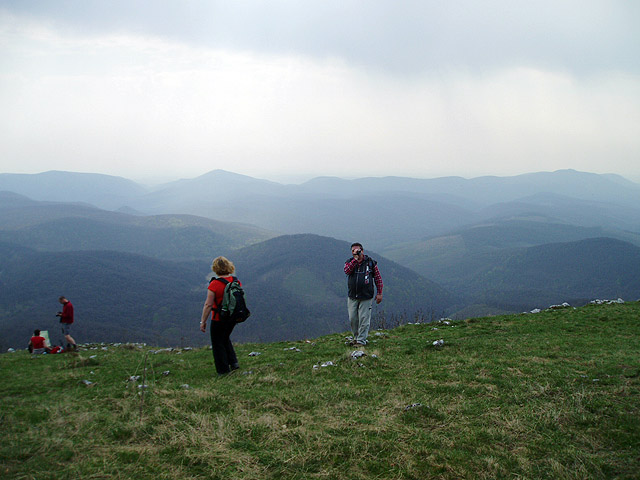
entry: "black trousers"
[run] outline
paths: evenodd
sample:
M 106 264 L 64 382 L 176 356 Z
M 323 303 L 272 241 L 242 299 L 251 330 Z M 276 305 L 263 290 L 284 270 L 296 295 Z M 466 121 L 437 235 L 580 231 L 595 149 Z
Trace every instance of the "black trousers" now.
M 230 336 L 235 326 L 235 322 L 227 320 L 221 320 L 219 321 L 212 321 L 210 330 L 213 354 L 216 370 L 218 374 L 224 374 L 228 373 L 232 370 L 238 368 L 238 362 L 236 354 L 230 339 Z

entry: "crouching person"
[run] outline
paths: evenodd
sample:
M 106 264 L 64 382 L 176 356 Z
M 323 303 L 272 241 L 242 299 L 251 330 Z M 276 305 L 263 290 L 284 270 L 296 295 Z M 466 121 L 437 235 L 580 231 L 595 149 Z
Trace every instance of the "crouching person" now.
M 49 349 L 46 345 L 45 338 L 40 335 L 41 331 L 37 328 L 34 333 L 29 342 L 28 347 L 30 353 L 35 354 L 40 354 L 49 353 Z

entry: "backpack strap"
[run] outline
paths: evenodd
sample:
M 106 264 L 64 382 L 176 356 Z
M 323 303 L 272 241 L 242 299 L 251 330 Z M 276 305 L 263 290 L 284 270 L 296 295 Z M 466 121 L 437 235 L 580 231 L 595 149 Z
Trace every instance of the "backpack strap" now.
M 217 280 L 225 285 L 225 287 L 230 283 L 227 279 L 220 277 L 212 277 L 210 281 L 210 283 Z M 217 308 L 211 309 L 219 314 L 222 310 L 222 301 L 221 301 L 218 308 Z M 237 277 L 233 276 L 232 277 L 232 282 L 234 281 L 238 281 Z
M 215 282 L 213 281 L 218 281 L 222 283 L 226 286 L 229 282 L 229 281 L 223 278 L 219 277 L 212 277 L 210 281 L 210 283 Z M 218 307 L 216 308 L 212 308 L 212 311 L 216 312 L 220 314 L 222 307 L 222 300 L 221 300 Z
M 225 286 L 231 282 L 222 277 L 212 277 L 210 281 L 211 282 L 215 280 L 217 280 L 223 283 Z M 231 283 L 232 282 L 235 281 L 237 282 L 238 281 L 237 277 L 233 276 L 232 277 Z

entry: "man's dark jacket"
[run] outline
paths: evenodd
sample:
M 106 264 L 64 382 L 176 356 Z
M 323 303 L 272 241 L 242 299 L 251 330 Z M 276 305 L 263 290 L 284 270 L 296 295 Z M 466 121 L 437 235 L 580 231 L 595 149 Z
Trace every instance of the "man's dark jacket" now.
M 377 262 L 365 255 L 364 259 L 359 265 L 358 263 L 353 271 L 348 277 L 348 294 L 349 298 L 359 300 L 365 300 L 373 298 L 375 293 L 374 278 L 374 267 L 376 266 Z M 349 263 L 352 259 L 348 259 L 345 263 Z

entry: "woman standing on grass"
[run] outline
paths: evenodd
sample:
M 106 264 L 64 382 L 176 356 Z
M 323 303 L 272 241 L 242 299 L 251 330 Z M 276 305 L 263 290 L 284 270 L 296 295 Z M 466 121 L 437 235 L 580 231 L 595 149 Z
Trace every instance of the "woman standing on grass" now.
M 200 330 L 206 333 L 207 318 L 212 311 L 210 332 L 215 366 L 218 374 L 223 375 L 239 368 L 237 357 L 231 341 L 230 336 L 235 325 L 235 321 L 221 318 L 220 313 L 225 285 L 235 279 L 232 275 L 235 271 L 235 265 L 222 255 L 213 260 L 212 269 L 218 278 L 212 279 L 208 287 L 207 296 L 204 305 L 200 325 Z

